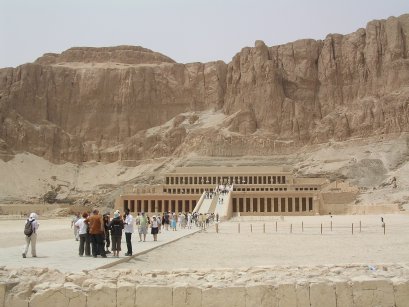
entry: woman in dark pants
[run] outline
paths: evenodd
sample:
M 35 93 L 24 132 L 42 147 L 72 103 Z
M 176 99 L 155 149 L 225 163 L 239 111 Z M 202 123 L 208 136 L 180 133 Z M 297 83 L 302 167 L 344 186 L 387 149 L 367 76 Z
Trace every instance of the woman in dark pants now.
M 127 207 L 125 210 L 124 221 L 124 230 L 126 239 L 127 247 L 127 254 L 126 252 L 125 256 L 132 256 L 132 243 L 131 239 L 132 237 L 132 233 L 134 232 L 133 223 L 133 217 L 130 213 L 130 211 Z
M 109 213 L 105 213 L 103 216 L 104 225 L 105 233 L 105 237 L 106 249 L 105 253 L 108 254 L 112 253 L 109 251 L 110 243 L 110 230 L 109 226 L 110 220 L 110 215 Z
M 121 245 L 122 231 L 124 227 L 124 224 L 122 219 L 121 219 L 119 211 L 114 212 L 114 218 L 109 222 L 108 226 L 111 230 L 112 248 L 114 258 L 115 257 L 119 257 L 119 253 L 121 250 Z

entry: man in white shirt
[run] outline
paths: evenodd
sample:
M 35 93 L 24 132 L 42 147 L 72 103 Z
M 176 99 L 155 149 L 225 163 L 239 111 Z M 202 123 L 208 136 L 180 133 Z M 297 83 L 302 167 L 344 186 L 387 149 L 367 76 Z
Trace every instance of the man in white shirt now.
M 125 210 L 124 223 L 124 229 L 127 247 L 127 254 L 126 252 L 125 256 L 132 256 L 132 243 L 131 240 L 133 231 L 134 233 L 133 221 L 133 217 L 130 213 L 130 211 L 127 207 Z
M 85 212 L 82 214 L 82 218 L 81 218 L 76 222 L 75 223 L 75 227 L 77 227 L 80 240 L 79 247 L 79 256 L 83 256 L 85 249 L 85 253 L 86 257 L 91 255 L 90 250 L 90 238 L 88 232 L 88 225 L 84 221 L 88 218 L 88 214 L 89 213 Z

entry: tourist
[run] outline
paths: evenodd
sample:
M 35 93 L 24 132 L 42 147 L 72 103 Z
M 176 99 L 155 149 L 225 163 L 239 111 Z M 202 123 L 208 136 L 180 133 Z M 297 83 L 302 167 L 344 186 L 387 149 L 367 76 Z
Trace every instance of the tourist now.
M 108 226 L 111 230 L 112 248 L 114 258 L 115 257 L 119 257 L 119 253 L 121 250 L 121 245 L 122 231 L 124 228 L 124 223 L 120 216 L 120 214 L 118 210 L 114 212 L 114 218 L 110 221 Z
M 174 231 L 176 231 L 177 219 L 176 215 L 174 212 L 171 216 L 171 222 L 170 220 L 171 229 Z
M 154 241 L 157 241 L 158 227 L 158 220 L 155 215 L 152 217 L 151 230 L 151 234 L 153 235 Z
M 110 243 L 110 230 L 109 226 L 110 220 L 110 213 L 108 212 L 103 215 L 104 226 L 105 234 L 105 246 L 106 250 L 105 252 L 106 254 L 110 254 L 111 252 L 109 251 Z
M 178 218 L 178 224 L 179 228 L 182 228 L 183 216 L 183 214 L 181 213 L 179 213 Z
M 75 229 L 74 230 L 74 239 L 77 241 L 79 241 L 79 236 L 78 229 L 77 227 L 73 227 L 75 224 L 80 218 L 80 214 L 78 211 L 73 217 L 71 221 L 71 228 Z
M 134 233 L 133 222 L 133 217 L 130 213 L 129 207 L 125 209 L 124 222 L 124 229 L 127 246 L 127 254 L 126 252 L 125 256 L 132 256 L 132 243 L 131 240 L 133 231 Z
M 192 220 L 192 216 L 190 212 L 188 212 L 187 219 L 187 228 L 190 229 L 191 229 Z
M 157 216 L 158 229 L 158 233 L 161 233 L 162 224 L 162 220 L 160 215 Z
M 200 213 L 199 220 L 199 222 L 200 228 L 205 229 L 205 221 L 206 219 L 204 214 Z
M 169 214 L 168 212 L 164 212 L 163 217 L 163 223 L 165 227 L 166 230 L 169 231 L 169 225 L 170 223 Z
M 91 255 L 90 250 L 90 238 L 88 232 L 88 226 L 85 222 L 88 216 L 88 212 L 84 212 L 79 220 L 75 223 L 75 227 L 79 228 L 78 229 L 79 237 L 79 255 L 81 258 L 84 254 L 84 249 L 86 257 Z
M 101 255 L 101 257 L 105 258 L 107 257 L 105 252 L 104 243 L 104 230 L 103 219 L 98 210 L 94 209 L 91 216 L 86 219 L 85 222 L 88 225 L 89 229 L 90 240 L 92 245 L 92 254 L 94 258 L 97 258 L 97 255 Z
M 143 236 L 143 242 L 147 241 L 146 240 L 146 237 L 148 225 L 148 220 L 144 212 L 141 212 L 141 214 L 139 217 L 138 222 L 137 220 L 139 238 L 140 238 L 139 242 L 141 242 Z
M 220 214 L 216 213 L 216 222 L 219 222 L 219 215 Z
M 39 226 L 39 224 L 37 220 L 37 214 L 35 213 L 31 213 L 29 217 L 26 221 L 25 234 L 25 240 L 26 242 L 22 256 L 25 259 L 28 252 L 28 249 L 31 243 L 31 253 L 32 257 L 37 257 L 36 252 L 36 248 L 37 234 Z M 30 228 L 31 233 L 27 232 L 26 233 L 26 228 Z

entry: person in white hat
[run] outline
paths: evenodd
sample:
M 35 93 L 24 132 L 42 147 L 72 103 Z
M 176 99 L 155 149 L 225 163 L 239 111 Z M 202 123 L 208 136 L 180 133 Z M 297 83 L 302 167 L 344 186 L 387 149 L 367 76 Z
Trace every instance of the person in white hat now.
M 108 225 L 111 230 L 112 249 L 114 257 L 119 257 L 119 253 L 121 250 L 121 245 L 122 231 L 124 228 L 124 223 L 120 216 L 120 215 L 119 211 L 115 211 L 114 216 L 114 218 L 110 221 L 109 225 Z
M 27 234 L 25 230 L 25 238 L 26 244 L 23 251 L 22 256 L 25 259 L 31 242 L 31 251 L 32 257 L 37 257 L 36 253 L 36 249 L 37 233 L 39 227 L 39 223 L 37 222 L 37 218 L 38 218 L 36 213 L 31 213 L 29 217 L 26 221 L 26 227 L 24 228 L 30 228 L 31 226 L 31 231 Z

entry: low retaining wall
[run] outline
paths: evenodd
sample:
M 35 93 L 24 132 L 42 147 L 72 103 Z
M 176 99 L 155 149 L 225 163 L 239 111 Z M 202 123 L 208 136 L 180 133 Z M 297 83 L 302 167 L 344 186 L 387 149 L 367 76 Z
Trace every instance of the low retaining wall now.
M 130 270 L 98 270 L 74 274 L 64 274 L 57 271 L 45 269 L 28 269 L 17 271 L 0 270 L 0 307 L 41 307 L 45 306 L 62 307 L 94 307 L 112 306 L 125 307 L 129 306 L 158 307 L 216 306 L 255 307 L 271 306 L 300 307 L 366 307 L 370 306 L 387 307 L 409 307 L 409 267 L 393 265 L 388 267 L 349 266 L 339 267 L 305 267 L 257 268 L 236 270 L 224 269 L 204 271 L 142 272 Z
M 27 297 L 20 295 L 15 295 L 9 291 L 11 287 L 7 284 L 0 284 L 0 307 L 22 306 L 39 307 L 50 306 L 61 307 L 82 306 L 93 307 L 112 306 L 125 307 L 129 306 L 154 307 L 212 306 L 260 307 L 265 306 L 277 306 L 296 307 L 300 306 L 323 307 L 352 306 L 356 307 L 383 306 L 409 307 L 409 281 L 393 282 L 389 280 L 366 280 L 368 281 L 329 283 L 312 283 L 298 284 L 294 283 L 280 284 L 275 286 L 269 285 L 263 285 L 244 287 L 209 288 L 205 289 L 183 286 L 168 287 L 164 286 L 137 286 L 126 282 L 115 284 L 107 282 L 86 291 L 75 285 L 68 283 L 61 285 L 50 285 L 46 288 L 42 286 L 34 287 L 31 294 Z

